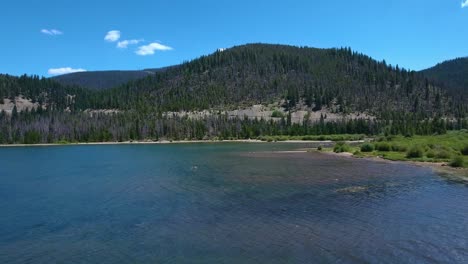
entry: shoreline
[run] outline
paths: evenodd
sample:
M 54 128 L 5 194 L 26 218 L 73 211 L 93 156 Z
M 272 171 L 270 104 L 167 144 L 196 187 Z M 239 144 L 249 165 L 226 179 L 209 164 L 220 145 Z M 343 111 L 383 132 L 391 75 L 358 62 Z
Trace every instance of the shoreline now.
M 468 183 L 468 168 L 458 168 L 450 167 L 447 163 L 443 162 L 432 162 L 410 161 L 405 161 L 391 160 L 380 157 L 357 157 L 353 154 L 348 152 L 337 153 L 330 151 L 324 151 L 310 150 L 317 153 L 321 153 L 327 155 L 331 155 L 346 158 L 364 159 L 369 161 L 390 163 L 391 164 L 401 164 L 412 165 L 420 167 L 430 168 L 434 172 L 445 178 L 458 182 L 463 183 Z

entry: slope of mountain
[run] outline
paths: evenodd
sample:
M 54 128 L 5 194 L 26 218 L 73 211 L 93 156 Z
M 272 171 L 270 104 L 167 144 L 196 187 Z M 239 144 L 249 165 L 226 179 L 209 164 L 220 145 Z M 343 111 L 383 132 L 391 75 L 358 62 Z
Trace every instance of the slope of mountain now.
M 19 77 L 0 75 L 0 100 L 0 109 L 7 110 L 6 114 L 0 111 L 0 142 L 14 143 L 21 142 L 90 141 L 171 138 L 202 138 L 206 137 L 235 138 L 250 138 L 265 135 L 294 135 L 348 133 L 430 134 L 439 133 L 452 128 L 468 128 L 467 116 L 468 110 L 467 98 L 449 93 L 437 83 L 427 80 L 423 74 L 391 66 L 345 48 L 341 49 L 320 49 L 280 45 L 258 44 L 249 44 L 221 51 L 175 66 L 159 70 L 143 78 L 130 81 L 114 88 L 97 90 L 62 84 L 53 79 L 23 76 Z M 249 115 L 254 109 L 266 109 L 260 117 Z M 31 106 L 27 112 L 24 106 Z
M 463 58 L 459 58 L 452 60 L 446 61 L 428 69 L 421 71 L 428 79 L 438 84 L 443 87 L 447 88 L 450 92 L 460 93 L 467 97 L 468 93 L 468 57 Z
M 118 86 L 131 81 L 138 79 L 140 79 L 153 74 L 159 70 L 155 69 L 145 69 L 147 70 L 123 71 L 99 71 L 79 72 L 56 76 L 51 78 L 52 79 L 62 84 L 67 85 L 74 85 L 96 90 L 106 89 Z
M 378 115 L 384 115 L 396 111 L 417 113 L 422 116 L 449 115 L 453 109 L 452 106 L 461 104 L 457 98 L 447 95 L 445 91 L 425 80 L 423 76 L 415 72 L 389 66 L 382 62 L 378 62 L 367 56 L 353 52 L 349 49 L 324 49 L 304 48 L 280 45 L 251 44 L 236 47 L 191 61 L 150 77 L 130 83 L 114 89 L 103 91 L 102 96 L 112 99 L 112 108 L 132 108 L 136 102 L 159 111 L 169 111 L 237 108 L 242 105 L 268 104 L 281 101 L 286 101 L 286 108 L 292 108 L 299 103 L 304 103 L 312 110 L 320 109 L 325 106 L 340 112 L 366 112 Z
M 283 102 L 285 109 L 292 109 L 299 104 L 306 105 L 312 111 L 327 107 L 338 112 L 366 112 L 376 115 L 384 115 L 391 112 L 412 112 L 427 117 L 438 115 L 453 115 L 458 109 L 453 107 L 466 104 L 460 98 L 451 96 L 438 86 L 425 80 L 424 76 L 415 72 L 387 65 L 383 62 L 378 62 L 367 56 L 353 52 L 349 49 L 319 49 L 281 45 L 251 44 L 236 47 L 196 59 L 186 63 L 161 70 L 152 70 L 148 76 L 131 81 L 114 88 L 96 91 L 60 84 L 56 80 L 22 77 L 17 79 L 5 76 L 0 92 L 10 97 L 21 94 L 37 101 L 46 101 L 50 104 L 65 101 L 57 96 L 65 94 L 74 98 L 69 104 L 79 104 L 78 109 L 89 108 L 112 109 L 150 109 L 154 111 L 185 111 L 215 109 L 236 109 L 240 106 L 264 105 Z M 70 80 L 75 79 L 83 83 L 98 83 L 98 79 L 115 79 L 120 82 L 127 77 L 124 73 L 116 71 L 77 73 L 62 78 Z M 126 72 L 137 78 L 142 72 Z M 117 76 L 125 76 L 119 80 Z

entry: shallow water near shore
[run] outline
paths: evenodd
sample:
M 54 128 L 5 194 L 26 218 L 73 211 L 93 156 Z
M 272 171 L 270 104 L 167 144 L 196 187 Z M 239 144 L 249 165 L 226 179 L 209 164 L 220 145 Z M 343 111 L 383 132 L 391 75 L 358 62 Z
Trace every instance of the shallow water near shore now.
M 314 153 L 289 152 L 313 146 L 309 144 L 210 143 L 171 145 L 126 145 L 0 148 L 0 263 L 300 263 L 323 262 L 354 263 L 468 263 L 468 187 L 439 177 L 431 169 L 411 165 L 371 161 Z

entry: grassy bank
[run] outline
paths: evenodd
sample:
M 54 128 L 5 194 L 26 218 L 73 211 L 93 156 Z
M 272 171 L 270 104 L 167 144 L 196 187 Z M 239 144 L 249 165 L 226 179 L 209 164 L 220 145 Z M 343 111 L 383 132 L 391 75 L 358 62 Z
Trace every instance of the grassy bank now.
M 358 157 L 379 157 L 390 160 L 397 161 L 410 161 L 440 163 L 445 163 L 453 167 L 468 167 L 468 131 L 452 131 L 446 134 L 427 136 L 416 136 L 408 137 L 398 136 L 378 137 L 368 142 L 359 145 L 353 146 L 348 145 L 342 142 L 338 142 L 332 150 L 336 152 L 347 152 L 352 153 Z

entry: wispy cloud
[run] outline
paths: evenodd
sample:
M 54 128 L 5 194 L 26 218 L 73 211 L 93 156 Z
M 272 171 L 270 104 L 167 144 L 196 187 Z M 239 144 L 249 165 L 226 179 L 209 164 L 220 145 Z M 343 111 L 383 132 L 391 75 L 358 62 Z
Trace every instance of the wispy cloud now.
M 113 30 L 108 32 L 107 33 L 104 39 L 109 42 L 115 42 L 119 40 L 120 39 L 120 35 L 121 35 L 120 31 L 117 30 Z
M 55 29 L 41 29 L 41 31 L 40 32 L 44 34 L 54 36 L 58 35 L 62 35 L 63 33 L 62 31 Z
M 124 49 L 128 47 L 130 45 L 135 45 L 145 40 L 141 39 L 138 40 L 134 39 L 132 39 L 134 40 L 126 40 L 120 41 L 117 43 L 117 47 L 120 48 Z
M 461 3 L 461 7 L 463 8 L 468 7 L 468 0 L 465 0 L 465 1 Z
M 52 68 L 48 70 L 48 74 L 51 75 L 59 75 L 71 73 L 80 72 L 84 72 L 87 70 L 80 68 L 76 69 L 69 67 L 64 67 L 62 68 Z
M 141 46 L 139 47 L 135 53 L 138 55 L 143 56 L 153 55 L 156 51 L 168 51 L 173 50 L 173 48 L 168 46 L 163 45 L 155 42 L 156 43 L 151 43 L 147 45 Z

